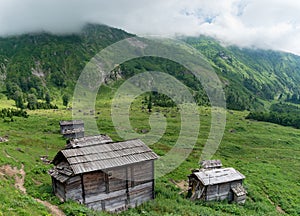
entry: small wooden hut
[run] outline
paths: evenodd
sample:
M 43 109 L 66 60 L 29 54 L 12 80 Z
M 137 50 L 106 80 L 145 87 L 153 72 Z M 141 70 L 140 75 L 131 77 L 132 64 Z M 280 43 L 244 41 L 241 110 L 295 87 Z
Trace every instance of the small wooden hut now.
M 231 202 L 234 201 L 238 203 L 244 203 L 246 199 L 246 191 L 242 185 L 245 178 L 246 177 L 233 168 L 220 168 L 220 163 L 211 162 L 206 162 L 205 165 L 209 164 L 207 169 L 201 169 L 192 173 L 189 177 L 189 186 L 191 195 L 191 199 L 195 200 L 196 199 L 201 199 L 207 201 L 213 201 L 224 200 L 226 199 Z M 211 164 L 215 164 L 217 168 L 212 168 Z
M 90 208 L 96 210 L 101 210 L 113 212 L 122 210 L 139 205 L 144 202 L 154 198 L 154 160 L 159 157 L 147 146 L 140 140 L 132 140 L 114 143 L 106 137 L 99 142 L 94 141 L 100 139 L 97 135 L 94 140 L 90 137 L 81 138 L 76 141 L 74 140 L 69 143 L 69 149 L 62 150 L 57 154 L 52 163 L 56 166 L 50 172 L 52 179 L 53 191 L 62 201 L 70 200 L 74 200 L 84 204 Z M 109 140 L 108 142 L 102 140 Z
M 75 120 L 71 121 L 60 121 L 60 131 L 64 138 L 71 139 L 84 137 L 84 122 L 81 120 Z

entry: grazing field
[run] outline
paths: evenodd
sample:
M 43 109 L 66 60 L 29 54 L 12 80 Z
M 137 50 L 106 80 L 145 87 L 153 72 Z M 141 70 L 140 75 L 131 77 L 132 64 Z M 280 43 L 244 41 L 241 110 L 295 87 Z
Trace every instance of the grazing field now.
M 156 199 L 145 204 L 135 209 L 131 209 L 120 215 L 273 215 L 300 215 L 300 130 L 289 127 L 285 127 L 269 123 L 246 120 L 247 112 L 228 111 L 226 128 L 223 140 L 217 152 L 213 158 L 222 160 L 224 167 L 232 166 L 238 170 L 246 176 L 245 186 L 248 192 L 248 197 L 245 205 L 229 204 L 225 202 L 215 202 L 205 203 L 200 201 L 192 202 L 186 199 L 187 191 L 186 192 L 187 177 L 193 169 L 198 168 L 198 162 L 210 128 L 210 107 L 199 107 L 199 111 L 201 120 L 199 137 L 193 151 L 183 164 L 169 174 L 156 180 Z M 29 118 L 14 117 L 14 122 L 5 122 L 0 118 L 0 136 L 9 138 L 7 142 L 0 143 L 0 215 L 51 215 L 51 208 L 37 201 L 36 198 L 57 206 L 67 215 L 110 215 L 107 213 L 94 212 L 74 202 L 62 203 L 51 194 L 51 180 L 47 172 L 52 166 L 42 161 L 40 157 L 47 156 L 50 161 L 59 150 L 64 147 L 65 141 L 59 133 L 59 120 L 72 118 L 72 111 L 60 109 L 58 110 L 46 110 L 28 111 Z M 180 129 L 180 117 L 176 108 L 167 108 L 153 107 L 153 111 L 158 111 L 166 117 L 168 125 L 164 136 L 155 144 L 150 147 L 161 157 L 168 152 L 176 142 Z M 114 86 L 102 88 L 98 96 L 96 106 L 97 123 L 99 128 L 99 133 L 106 133 L 115 140 L 120 140 L 113 126 L 110 113 L 111 109 L 111 101 L 114 91 Z M 130 117 L 132 126 L 136 131 L 150 130 L 148 111 L 141 109 L 142 96 L 132 104 Z M 22 178 L 22 163 L 26 174 L 24 181 L 25 193 L 16 187 L 18 178 Z M 5 108 L 15 105 L 2 98 L 0 102 L 0 107 Z M 7 167 L 16 167 L 12 173 Z

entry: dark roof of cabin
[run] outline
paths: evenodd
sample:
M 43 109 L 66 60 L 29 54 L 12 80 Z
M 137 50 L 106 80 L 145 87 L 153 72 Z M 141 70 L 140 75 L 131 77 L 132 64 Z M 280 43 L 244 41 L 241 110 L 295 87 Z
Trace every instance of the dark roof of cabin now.
M 107 143 L 96 145 L 92 145 L 74 149 L 66 149 L 59 152 L 54 159 L 53 162 L 56 165 L 65 160 L 69 163 L 71 169 L 75 175 L 78 174 L 96 171 L 99 170 L 103 170 L 111 168 L 124 166 L 141 162 L 158 159 L 158 157 L 147 145 L 140 140 L 136 139 L 122 142 L 111 143 Z
M 224 183 L 241 180 L 245 179 L 245 176 L 233 168 L 220 168 L 222 169 L 218 169 L 206 170 L 205 169 L 198 171 L 200 172 L 195 172 L 191 175 L 194 175 L 201 181 L 204 186 L 213 185 Z
M 102 135 L 90 136 L 79 138 L 73 139 L 68 141 L 67 146 L 68 150 L 70 148 L 78 148 L 90 146 L 94 145 L 98 145 L 108 143 L 110 143 L 114 141 L 107 135 L 100 134 Z
M 73 125 L 78 125 L 83 124 L 85 123 L 81 120 L 74 120 L 70 121 L 60 121 L 59 125 L 60 123 L 60 126 Z

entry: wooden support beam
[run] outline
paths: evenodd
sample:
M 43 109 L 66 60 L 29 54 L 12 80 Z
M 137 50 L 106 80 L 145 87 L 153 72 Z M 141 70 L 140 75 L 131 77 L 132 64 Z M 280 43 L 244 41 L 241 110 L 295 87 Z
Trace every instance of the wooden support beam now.
M 86 198 L 85 189 L 84 185 L 83 174 L 80 175 L 81 179 L 81 182 L 82 192 L 83 204 L 86 204 Z

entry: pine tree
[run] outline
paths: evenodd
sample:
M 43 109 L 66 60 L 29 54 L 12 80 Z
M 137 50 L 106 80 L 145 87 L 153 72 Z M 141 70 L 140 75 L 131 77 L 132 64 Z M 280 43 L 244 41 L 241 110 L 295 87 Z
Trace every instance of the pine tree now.
M 51 98 L 49 92 L 47 92 L 45 96 L 46 103 L 49 104 L 51 103 Z
M 67 107 L 69 102 L 69 96 L 67 95 L 63 95 L 62 99 L 63 101 L 63 105 Z

